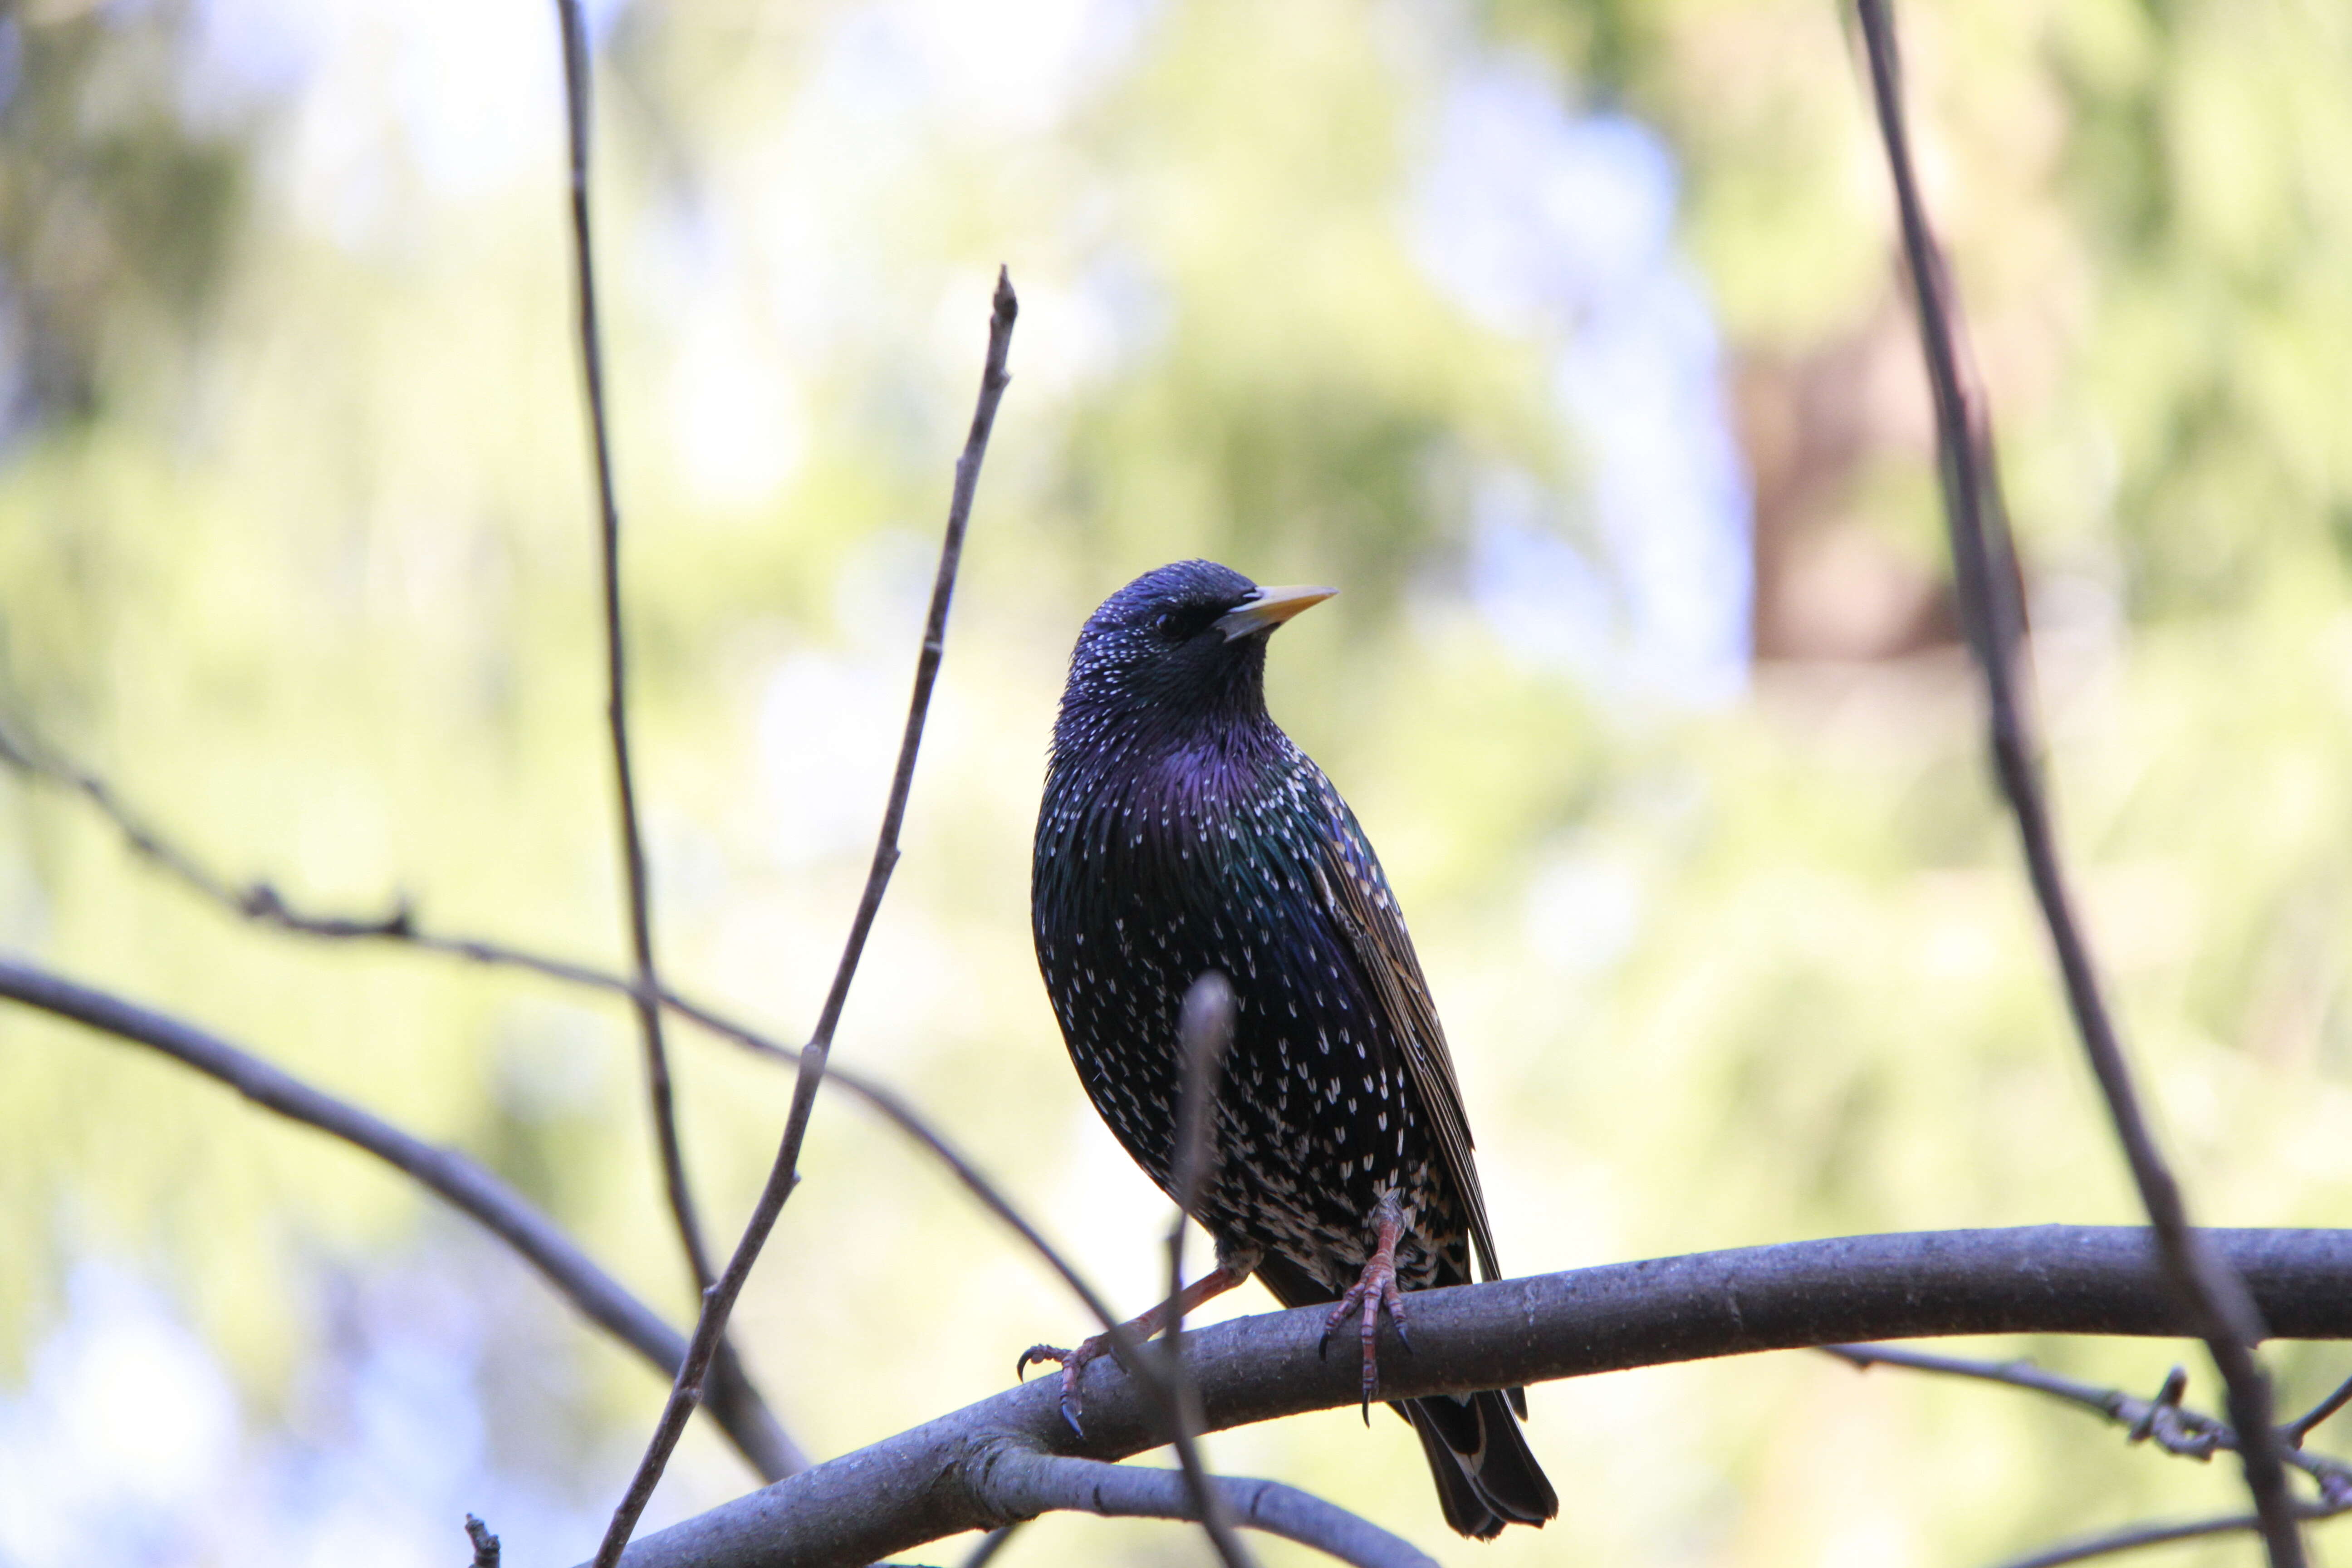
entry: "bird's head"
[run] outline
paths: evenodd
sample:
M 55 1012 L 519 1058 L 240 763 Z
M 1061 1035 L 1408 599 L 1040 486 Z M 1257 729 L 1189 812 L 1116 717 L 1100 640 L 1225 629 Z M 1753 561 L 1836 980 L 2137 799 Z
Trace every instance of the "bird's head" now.
M 1269 634 L 1289 618 L 1338 592 L 1330 587 L 1260 587 L 1234 571 L 1212 562 L 1195 560 L 1168 564 L 1140 576 L 1106 599 L 1084 626 L 1074 651 L 1057 736 L 1076 726 L 1099 735 L 1102 726 L 1138 727 L 1180 741 L 1204 728 L 1264 721 L 1264 658 Z

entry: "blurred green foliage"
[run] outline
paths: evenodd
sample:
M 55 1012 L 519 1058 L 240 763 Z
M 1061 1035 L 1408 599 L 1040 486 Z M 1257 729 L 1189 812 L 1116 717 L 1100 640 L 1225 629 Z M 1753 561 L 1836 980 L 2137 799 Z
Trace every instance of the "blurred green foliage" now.
M 162 5 L 104 16 L 74 7 L 8 19 L 5 102 L 0 108 L 0 263 L 10 329 L 6 426 L 87 419 L 102 412 L 99 398 L 134 363 L 162 358 L 159 336 L 194 326 L 221 285 L 227 251 L 242 215 L 248 126 L 243 111 L 215 112 L 198 121 L 173 111 L 190 31 L 184 5 Z
M 1446 83 L 1509 60 L 1532 61 L 1574 108 L 1619 107 L 1658 127 L 1681 163 L 1679 242 L 1705 279 L 1760 475 L 1759 554 L 1845 563 L 1928 595 L 1937 560 L 1927 437 L 1884 181 L 1837 9 L 1811 0 L 1498 1 L 1475 13 L 1313 0 L 1284 7 L 634 6 L 606 36 L 597 184 L 660 945 L 677 982 L 792 1034 L 812 1019 L 864 868 L 983 331 L 987 280 L 1006 260 L 1024 297 L 904 861 L 844 1026 L 841 1049 L 909 1090 L 1124 1301 L 1150 1294 L 1161 1205 L 1085 1109 L 1035 981 L 1026 930 L 1028 828 L 1062 660 L 1087 608 L 1159 562 L 1213 553 L 1264 580 L 1328 580 L 1349 590 L 1286 633 L 1271 674 L 1276 713 L 1349 793 L 1409 910 L 1449 1023 L 1507 1264 L 1515 1270 L 1868 1229 L 2134 1216 L 1984 777 L 1974 701 L 1955 649 L 1934 639 L 1837 658 L 1766 657 L 1740 700 L 1651 701 L 1497 635 L 1464 589 L 1467 474 L 1505 465 L 1572 491 L 1587 455 L 1554 408 L 1540 345 L 1471 318 L 1417 261 L 1404 214 Z M 0 283 L 16 429 L 0 460 L 0 647 L 7 707 L 103 772 L 216 866 L 359 911 L 415 897 L 422 919 L 619 963 L 588 496 L 571 339 L 551 22 L 319 25 L 303 73 L 232 90 L 216 40 L 171 7 L 20 7 L 4 22 L 16 63 L 0 109 Z M 1942 222 L 1996 413 L 2032 582 L 2038 673 L 2066 837 L 2121 1013 L 2199 1214 L 2223 1224 L 2343 1224 L 2352 1200 L 2352 25 L 2340 8 L 2217 0 L 1908 4 L 1901 9 L 1928 199 Z M 0 1391 L 65 1318 L 67 1278 L 91 1257 L 131 1258 L 161 1280 L 235 1373 L 252 1430 L 299 1425 L 305 1389 L 334 1353 L 333 1281 L 410 1272 L 481 1299 L 571 1372 L 486 1393 L 498 1460 L 590 1508 L 610 1491 L 659 1397 L 648 1376 L 386 1174 L 122 1049 L 21 1016 L 0 1016 Z M 596 998 L 242 928 L 161 883 L 70 799 L 0 780 L 0 939 L 78 975 L 175 1009 L 425 1134 L 488 1158 L 575 1229 L 620 1276 L 681 1319 L 688 1306 L 654 1173 L 626 1017 Z M 1795 1357 L 1630 1374 L 1535 1390 L 1535 1439 L 1565 1504 L 1479 1562 L 1978 1563 L 2060 1533 L 2232 1503 L 2230 1469 L 2164 1462 L 2058 1410 Z M 803 1443 L 835 1454 L 994 1390 L 1019 1347 L 1080 1330 L 1055 1285 L 933 1169 L 828 1101 L 741 1319 L 741 1343 Z M 1363 1510 L 1454 1560 L 1403 1433 L 1346 1414 L 1232 1434 L 1210 1445 Z M 721 1231 L 761 1177 L 789 1088 L 768 1069 L 688 1036 L 676 1047 L 692 1167 Z M 1193 1561 L 1182 1531 L 1074 1520 L 1037 1525 L 1003 1561 Z M 2051 1342 L 2025 1349 L 2090 1375 L 2152 1387 L 2172 1347 Z M 656 1508 L 675 1513 L 739 1489 L 732 1461 L 698 1437 Z M 2275 1358 L 2290 1404 L 2334 1383 L 2344 1359 L 2304 1347 Z M 467 110 L 465 88 L 504 84 L 512 113 Z

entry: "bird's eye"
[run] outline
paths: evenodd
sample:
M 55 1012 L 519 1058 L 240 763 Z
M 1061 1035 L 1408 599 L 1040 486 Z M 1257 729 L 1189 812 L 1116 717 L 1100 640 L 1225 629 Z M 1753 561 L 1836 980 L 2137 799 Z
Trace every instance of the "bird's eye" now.
M 1176 624 L 1176 616 L 1171 612 L 1161 612 L 1155 618 L 1152 624 L 1154 631 L 1165 635 L 1172 632 Z

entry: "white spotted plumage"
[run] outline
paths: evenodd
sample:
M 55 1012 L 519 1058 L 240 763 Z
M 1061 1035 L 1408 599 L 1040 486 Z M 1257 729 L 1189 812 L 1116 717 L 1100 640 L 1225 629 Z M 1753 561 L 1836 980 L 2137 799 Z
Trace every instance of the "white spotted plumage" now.
M 1395 907 L 1370 851 L 1336 788 L 1264 711 L 1262 637 L 1232 664 L 1237 678 L 1202 703 L 1171 701 L 1150 683 L 1155 647 L 1148 627 L 1128 624 L 1117 595 L 1090 621 L 1072 663 L 1037 829 L 1033 908 L 1040 963 L 1081 1082 L 1117 1137 L 1158 1184 L 1168 1186 L 1179 1081 L 1177 1018 L 1185 992 L 1202 971 L 1220 970 L 1234 986 L 1240 1015 L 1217 1108 L 1217 1169 L 1197 1215 L 1227 1251 L 1286 1256 L 1334 1290 L 1354 1281 L 1372 1245 L 1366 1216 L 1392 1194 L 1409 1219 L 1398 1268 L 1408 1289 L 1469 1279 L 1471 1232 L 1489 1254 L 1465 1133 L 1452 1149 L 1422 1112 L 1410 1054 L 1429 1045 L 1400 1038 L 1365 952 L 1329 899 L 1333 883 L 1359 883 L 1373 909 Z M 1202 584 L 1204 607 L 1222 613 L 1250 586 L 1225 573 Z M 1149 946 L 1128 939 L 1129 930 L 1152 931 Z

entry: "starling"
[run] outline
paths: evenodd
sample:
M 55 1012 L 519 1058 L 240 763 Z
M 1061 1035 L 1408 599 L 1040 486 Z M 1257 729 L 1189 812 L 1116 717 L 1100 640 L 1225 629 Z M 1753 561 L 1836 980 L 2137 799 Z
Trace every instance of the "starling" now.
M 1093 1104 L 1128 1152 L 1165 1192 L 1171 1188 L 1181 1077 L 1180 1010 L 1196 978 L 1213 970 L 1230 981 L 1236 1010 L 1215 1104 L 1213 1163 L 1192 1215 L 1214 1240 L 1218 1268 L 1185 1290 L 1188 1305 L 1257 1276 L 1287 1308 L 1334 1302 L 1326 1333 L 1359 1314 L 1366 1405 L 1377 1391 L 1376 1330 L 1382 1310 L 1405 1333 L 1404 1290 L 1470 1282 L 1473 1255 L 1486 1278 L 1499 1277 L 1460 1093 L 1438 1018 L 1396 902 L 1362 829 L 1333 784 L 1268 716 L 1262 682 L 1271 631 L 1335 590 L 1260 587 L 1223 565 L 1192 560 L 1151 571 L 1105 600 L 1078 636 L 1056 725 L 1033 856 L 1033 922 L 1040 965 L 1072 1058 Z M 1523 1392 L 1419 1398 L 1393 1405 L 1417 1430 L 1452 1528 L 1477 1539 L 1556 1516 L 1558 1499 L 1519 1432 Z M 1073 1370 L 1099 1342 L 1076 1352 L 1033 1352 Z

